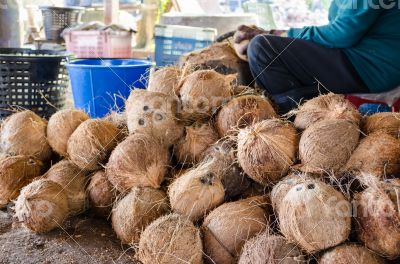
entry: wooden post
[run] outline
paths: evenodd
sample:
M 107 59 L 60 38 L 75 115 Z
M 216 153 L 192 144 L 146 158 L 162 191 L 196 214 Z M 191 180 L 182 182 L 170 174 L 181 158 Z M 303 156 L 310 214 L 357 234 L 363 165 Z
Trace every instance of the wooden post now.
M 104 20 L 106 25 L 112 24 L 116 24 L 120 21 L 118 21 L 119 11 L 119 0 L 104 0 L 104 5 L 105 9 L 104 14 Z

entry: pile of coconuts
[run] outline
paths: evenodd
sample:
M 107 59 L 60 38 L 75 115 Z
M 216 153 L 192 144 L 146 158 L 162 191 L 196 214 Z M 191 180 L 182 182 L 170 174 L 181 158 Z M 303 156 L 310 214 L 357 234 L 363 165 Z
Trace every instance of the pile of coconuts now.
M 33 232 L 44 233 L 62 227 L 65 220 L 80 214 L 86 214 L 109 222 L 122 244 L 135 249 L 134 258 L 144 264 L 194 263 L 249 264 L 308 263 L 313 260 L 323 264 L 384 263 L 389 260 L 398 263 L 400 255 L 400 125 L 398 113 L 382 113 L 364 117 L 341 95 L 326 94 L 305 102 L 287 116 L 280 116 L 270 100 L 249 87 L 238 86 L 235 73 L 215 70 L 200 62 L 213 55 L 212 51 L 202 50 L 187 57 L 185 62 L 198 62 L 203 67 L 167 67 L 151 72 L 148 90 L 132 90 L 123 113 L 111 113 L 103 118 L 93 119 L 79 109 L 62 109 L 46 121 L 28 110 L 15 113 L 2 122 L 0 134 L 0 206 L 14 209 L 17 222 Z M 215 61 L 224 61 L 223 48 L 225 44 L 218 45 Z

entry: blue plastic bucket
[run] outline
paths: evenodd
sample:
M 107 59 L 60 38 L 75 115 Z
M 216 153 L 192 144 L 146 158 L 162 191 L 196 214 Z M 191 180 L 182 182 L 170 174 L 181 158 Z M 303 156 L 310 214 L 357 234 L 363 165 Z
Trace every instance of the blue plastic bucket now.
M 153 65 L 152 61 L 128 59 L 86 59 L 84 60 L 79 60 L 68 63 L 67 67 L 70 77 L 75 107 L 86 111 L 91 117 L 96 118 L 104 117 L 111 111 L 119 111 L 124 109 L 124 100 L 129 96 L 131 89 L 141 88 L 145 88 L 148 78 L 149 69 Z

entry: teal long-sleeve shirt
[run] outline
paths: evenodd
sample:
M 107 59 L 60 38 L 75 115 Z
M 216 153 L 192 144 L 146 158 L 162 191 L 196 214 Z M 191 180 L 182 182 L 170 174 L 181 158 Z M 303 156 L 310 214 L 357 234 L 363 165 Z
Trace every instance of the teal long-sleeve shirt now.
M 289 30 L 288 35 L 290 37 L 304 39 L 329 48 L 338 48 L 343 50 L 371 92 L 376 93 L 388 91 L 397 87 L 400 85 L 400 5 L 398 0 L 333 0 L 329 13 L 329 24 L 322 26 L 315 26 L 305 27 L 301 29 L 294 28 Z

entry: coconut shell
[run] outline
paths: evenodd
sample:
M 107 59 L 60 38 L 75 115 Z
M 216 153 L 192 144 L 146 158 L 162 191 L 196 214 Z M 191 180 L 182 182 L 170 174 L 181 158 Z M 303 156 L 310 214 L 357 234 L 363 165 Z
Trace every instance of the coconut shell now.
M 287 193 L 279 205 L 278 212 L 281 233 L 286 237 L 288 241 L 297 245 L 305 251 L 309 253 L 315 253 L 328 248 L 338 245 L 346 240 L 350 234 L 351 226 L 351 205 L 342 194 L 329 185 L 317 180 L 308 180 L 292 187 Z
M 218 139 L 218 135 L 214 129 L 208 124 L 200 123 L 196 123 L 191 126 L 185 127 L 185 136 L 176 143 L 174 147 L 174 151 L 175 155 L 180 163 L 185 164 L 194 164 L 199 162 L 202 157 L 203 152 L 210 146 L 215 143 Z
M 169 212 L 169 207 L 166 195 L 163 191 L 145 187 L 142 188 L 136 187 L 121 200 L 117 203 L 112 213 L 112 226 L 119 239 L 125 244 L 133 245 L 139 243 L 141 232 L 152 222 L 163 215 Z
M 244 246 L 239 260 L 238 264 L 294 264 L 307 263 L 305 257 L 302 253 L 300 249 L 294 244 L 288 243 L 284 237 L 280 236 L 272 235 L 268 232 L 264 232 L 247 241 Z
M 233 99 L 223 106 L 216 116 L 215 125 L 216 129 L 221 137 L 233 134 L 238 130 L 254 124 L 263 120 L 278 117 L 269 100 L 264 97 L 255 95 L 244 95 Z
M 291 165 L 293 165 L 296 159 L 298 144 L 298 137 L 297 132 L 291 123 L 282 121 L 278 119 L 271 119 L 262 121 L 239 131 L 238 138 L 238 160 L 245 173 L 252 179 L 261 184 L 266 185 L 278 182 L 282 177 L 286 175 Z
M 169 264 L 173 263 L 180 264 L 188 263 L 195 264 L 202 264 L 202 243 L 199 229 L 194 226 L 192 222 L 176 214 L 171 214 L 161 217 L 152 223 L 145 229 L 140 238 L 138 255 L 140 261 L 144 264 Z
M 20 155 L 32 156 L 33 157 L 43 161 L 49 159 L 52 154 L 51 148 L 47 140 L 46 135 L 47 122 L 30 110 L 26 110 L 14 114 L 8 117 L 2 124 L 0 136 L 0 146 L 2 152 L 13 156 Z
M 201 164 L 196 168 L 190 170 L 175 180 L 169 187 L 168 195 L 170 200 L 172 210 L 175 212 L 187 217 L 192 221 L 196 221 L 201 219 L 210 211 L 224 202 L 224 188 L 220 179 L 223 175 L 218 175 L 220 171 L 218 170 L 214 170 L 209 166 L 211 162 L 207 162 Z
M 40 176 L 43 168 L 43 163 L 40 161 L 26 156 L 18 155 L 20 156 L 5 157 L 0 159 L 0 208 L 2 208 L 8 204 L 12 200 L 18 197 L 21 188 L 28 184 L 36 177 Z
M 360 134 L 357 126 L 346 120 L 323 120 L 307 128 L 303 133 L 300 139 L 299 148 L 299 154 L 303 167 L 300 169 L 306 172 L 335 172 L 340 170 L 347 162 L 358 143 Z
M 179 94 L 180 83 L 182 74 L 180 69 L 176 67 L 171 66 L 167 67 L 164 67 L 150 73 L 149 82 L 147 89 L 148 91 L 157 92 L 173 96 L 175 96 Z
M 87 209 L 88 203 L 85 189 L 88 179 L 85 172 L 71 162 L 67 160 L 62 160 L 51 167 L 46 173 L 44 177 L 57 183 L 62 187 L 67 196 L 71 215 L 75 215 L 81 213 Z
M 47 138 L 50 145 L 55 152 L 62 156 L 67 157 L 67 147 L 68 141 L 71 135 L 81 123 L 89 119 L 89 116 L 84 112 L 80 110 L 74 109 L 65 109 L 57 112 L 50 117 L 47 127 Z
M 109 181 L 106 176 L 105 171 L 99 170 L 92 175 L 90 182 L 87 188 L 87 192 L 92 210 L 95 214 L 97 216 L 108 219 L 111 214 L 111 209 L 112 211 L 113 204 L 116 199 L 116 192 L 113 188 L 112 184 Z
M 400 216 L 399 212 L 400 204 L 400 181 L 397 179 L 391 181 L 389 180 L 370 187 L 362 192 L 356 194 L 353 202 L 356 207 L 357 213 L 355 219 L 356 231 L 358 239 L 365 244 L 365 246 L 379 254 L 390 259 L 394 259 L 400 256 Z
M 122 136 L 121 132 L 115 125 L 108 121 L 97 119 L 89 119 L 81 124 L 72 134 L 68 141 L 68 146 L 67 148 L 69 157 L 73 163 L 83 170 L 92 171 L 98 170 L 102 168 L 102 165 L 106 163 L 111 152 L 116 146 Z
M 227 264 L 232 263 L 236 263 L 245 242 L 265 230 L 268 225 L 267 214 L 263 207 L 265 200 L 263 197 L 254 197 L 246 199 L 223 204 L 212 211 L 205 219 L 202 226 L 203 236 L 204 250 L 206 257 L 206 262 L 211 263 L 222 263 Z
M 330 93 L 328 94 L 319 96 L 308 101 L 301 105 L 298 110 L 295 111 L 296 115 L 294 122 L 295 126 L 300 129 L 305 129 L 314 124 L 320 121 L 327 120 L 336 120 L 340 119 L 347 120 L 357 125 L 360 123 L 361 115 L 353 105 L 342 95 Z
M 24 187 L 15 204 L 15 215 L 24 226 L 33 231 L 38 233 L 42 233 L 50 231 L 61 226 L 63 222 L 67 217 L 69 212 L 68 201 L 67 196 L 60 185 L 52 181 L 45 179 L 39 179 Z
M 369 264 L 384 264 L 385 262 L 384 260 L 370 251 L 366 248 L 360 245 L 352 244 L 345 244 L 334 248 L 324 253 L 317 263 L 322 264 L 352 264 L 356 263 Z
M 363 173 L 370 174 L 380 178 L 383 178 L 387 176 L 393 176 L 400 175 L 400 140 L 391 135 L 381 131 L 379 131 L 371 134 L 362 140 L 349 159 L 345 168 L 345 171 L 349 171 L 359 175 Z
M 172 96 L 171 96 L 156 92 L 152 92 L 144 90 L 137 89 L 132 91 L 126 103 L 126 111 L 128 128 L 130 134 L 136 133 L 145 134 L 154 137 L 169 147 L 178 141 L 182 137 L 184 130 L 184 126 L 178 123 L 176 116 L 178 108 L 177 100 Z
M 137 134 L 133 134 L 128 137 L 115 148 L 111 155 L 106 167 L 106 174 L 109 181 L 111 182 L 115 189 L 122 193 L 129 191 L 134 186 L 159 188 L 166 174 L 169 160 L 169 156 L 168 149 L 153 138 L 145 135 Z
M 368 116 L 363 119 L 362 126 L 363 131 L 367 134 L 371 134 L 377 132 L 384 132 L 393 136 L 394 137 L 399 138 L 400 134 L 400 113 L 386 112 L 381 112 L 383 113 L 378 113 Z

